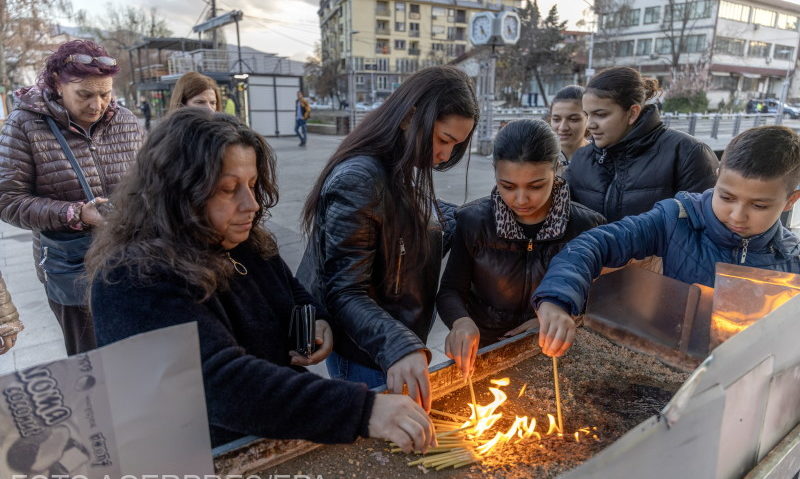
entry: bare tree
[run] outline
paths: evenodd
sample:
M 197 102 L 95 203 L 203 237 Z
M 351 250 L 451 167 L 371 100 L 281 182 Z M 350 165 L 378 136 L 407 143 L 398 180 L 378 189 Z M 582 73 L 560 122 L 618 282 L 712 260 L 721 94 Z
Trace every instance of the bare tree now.
M 684 2 L 677 2 L 673 0 L 667 0 L 660 28 L 669 47 L 668 55 L 670 60 L 673 80 L 681 64 L 681 55 L 685 53 L 699 53 L 706 56 L 710 50 L 707 46 L 689 45 L 690 35 L 699 19 L 710 17 L 712 4 L 707 0 L 692 0 Z
M 330 98 L 333 103 L 334 96 L 339 101 L 341 97 L 341 88 L 339 77 L 341 76 L 339 67 L 341 63 L 338 59 L 330 58 L 323 62 L 322 57 L 320 44 L 316 42 L 314 54 L 306 58 L 304 70 L 305 76 L 304 82 L 311 89 L 321 98 Z
M 594 4 L 594 13 L 598 16 L 597 32 L 595 38 L 594 50 L 593 54 L 594 58 L 608 60 L 612 65 L 615 64 L 616 58 L 620 43 L 620 37 L 625 28 L 629 26 L 632 16 L 635 12 L 632 6 L 632 0 L 596 0 Z
M 85 10 L 78 11 L 76 17 L 78 24 L 83 32 L 89 34 L 105 47 L 113 57 L 117 58 L 121 71 L 117 78 L 121 79 L 114 85 L 127 100 L 129 105 L 135 105 L 134 90 L 132 84 L 124 80 L 131 77 L 131 71 L 133 67 L 127 50 L 147 37 L 169 37 L 172 33 L 166 25 L 166 20 L 160 17 L 156 8 L 152 8 L 148 10 L 132 6 L 121 7 L 108 3 L 104 14 L 91 17 Z M 146 60 L 155 62 L 156 58 L 149 58 Z
M 57 33 L 57 26 L 50 20 L 61 14 L 68 14 L 72 8 L 69 0 L 0 0 L 0 83 L 7 91 L 23 82 L 22 74 L 26 70 L 39 70 L 44 59 L 56 46 L 54 38 Z

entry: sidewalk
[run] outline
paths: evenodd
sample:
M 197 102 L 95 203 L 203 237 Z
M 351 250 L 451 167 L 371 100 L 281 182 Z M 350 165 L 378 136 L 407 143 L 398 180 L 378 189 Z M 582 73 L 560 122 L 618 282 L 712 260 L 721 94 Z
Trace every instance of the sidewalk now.
M 0 374 L 65 357 L 66 355 L 60 328 L 47 303 L 44 289 L 36 277 L 31 246 L 31 232 L 0 222 L 0 267 L 25 327 L 13 349 L 0 357 Z M 277 236 L 281 255 L 294 272 L 298 266 L 304 250 L 299 219 L 304 201 L 319 173 L 343 137 L 316 135 L 311 134 L 306 148 L 299 148 L 295 137 L 267 138 L 277 157 L 280 200 L 277 206 L 271 210 L 272 217 L 266 226 Z M 447 172 L 434 172 L 437 197 L 458 204 L 464 203 L 466 158 L 461 164 Z M 494 176 L 490 161 L 473 153 L 469 169 L 469 200 L 488 195 L 494 183 Z M 444 361 L 444 340 L 448 330 L 437 318 L 427 344 L 434 353 L 432 365 Z M 318 365 L 310 369 L 327 377 L 324 365 Z

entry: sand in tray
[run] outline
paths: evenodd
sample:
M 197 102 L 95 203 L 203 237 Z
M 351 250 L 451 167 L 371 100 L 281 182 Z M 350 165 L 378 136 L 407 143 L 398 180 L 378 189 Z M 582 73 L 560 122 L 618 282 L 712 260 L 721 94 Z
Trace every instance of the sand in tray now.
M 362 440 L 353 445 L 327 446 L 262 472 L 266 474 L 319 474 L 327 479 L 337 477 L 378 478 L 435 477 L 460 477 L 549 478 L 574 468 L 612 443 L 637 424 L 660 411 L 689 375 L 662 364 L 653 357 L 627 350 L 582 327 L 577 333 L 575 345 L 558 361 L 565 431 L 568 435 L 582 427 L 596 427 L 599 441 L 588 438 L 577 444 L 573 438 L 544 437 L 541 441 L 531 438 L 518 443 L 510 443 L 478 464 L 460 470 L 426 471 L 405 465 L 419 456 L 390 453 L 388 445 L 384 441 Z M 511 377 L 511 385 L 501 388 L 510 398 L 499 410 L 505 416 L 485 439 L 492 438 L 495 432 L 507 430 L 516 415 L 536 417 L 538 433 L 547 432 L 547 414 L 556 414 L 551 358 L 539 354 L 490 378 Z M 434 402 L 434 408 L 469 416 L 470 393 L 466 387 Z M 488 378 L 474 384 L 478 402 L 484 406 L 492 400 Z M 516 396 L 524 384 L 528 384 L 521 398 Z

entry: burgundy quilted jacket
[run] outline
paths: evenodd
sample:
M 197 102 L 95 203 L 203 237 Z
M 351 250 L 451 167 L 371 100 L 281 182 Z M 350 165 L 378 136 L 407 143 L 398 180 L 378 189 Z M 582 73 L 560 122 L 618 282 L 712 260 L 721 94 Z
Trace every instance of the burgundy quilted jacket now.
M 67 110 L 36 86 L 16 91 L 17 107 L 8 117 L 0 132 L 0 219 L 18 227 L 34 230 L 34 257 L 38 266 L 40 252 L 38 231 L 72 231 L 67 223 L 67 209 L 75 203 L 86 202 L 86 197 L 70 164 L 44 118 L 45 114 L 55 119 L 85 174 L 95 196 L 108 197 L 134 159 L 142 140 L 143 135 L 136 118 L 130 111 L 111 102 L 104 116 L 94 127 L 90 136 L 70 123 Z M 37 269 L 41 281 L 43 273 Z

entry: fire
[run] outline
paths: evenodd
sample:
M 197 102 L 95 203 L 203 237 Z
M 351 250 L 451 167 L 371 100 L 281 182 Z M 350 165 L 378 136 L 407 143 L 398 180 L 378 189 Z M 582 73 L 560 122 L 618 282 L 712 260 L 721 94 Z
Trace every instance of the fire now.
M 516 416 L 512 425 L 504 432 L 497 432 L 490 440 L 483 440 L 484 436 L 504 415 L 497 411 L 508 399 L 508 395 L 499 388 L 510 385 L 510 378 L 492 379 L 491 384 L 497 386 L 488 388 L 495 399 L 485 406 L 478 404 L 468 403 L 472 413 L 468 421 L 460 425 L 464 429 L 468 439 L 479 445 L 474 449 L 478 456 L 484 457 L 501 448 L 504 444 L 514 441 L 519 441 L 533 437 L 540 441 L 544 437 L 556 434 L 560 437 L 566 437 L 563 431 L 559 430 L 555 418 L 552 414 L 548 414 L 548 430 L 542 434 L 536 430 L 537 423 L 535 418 L 529 418 L 525 416 Z M 588 426 L 579 429 L 571 435 L 579 443 L 583 437 L 591 436 L 592 431 Z M 520 398 L 527 385 L 524 385 L 519 394 Z M 594 439 L 600 440 L 595 434 Z

